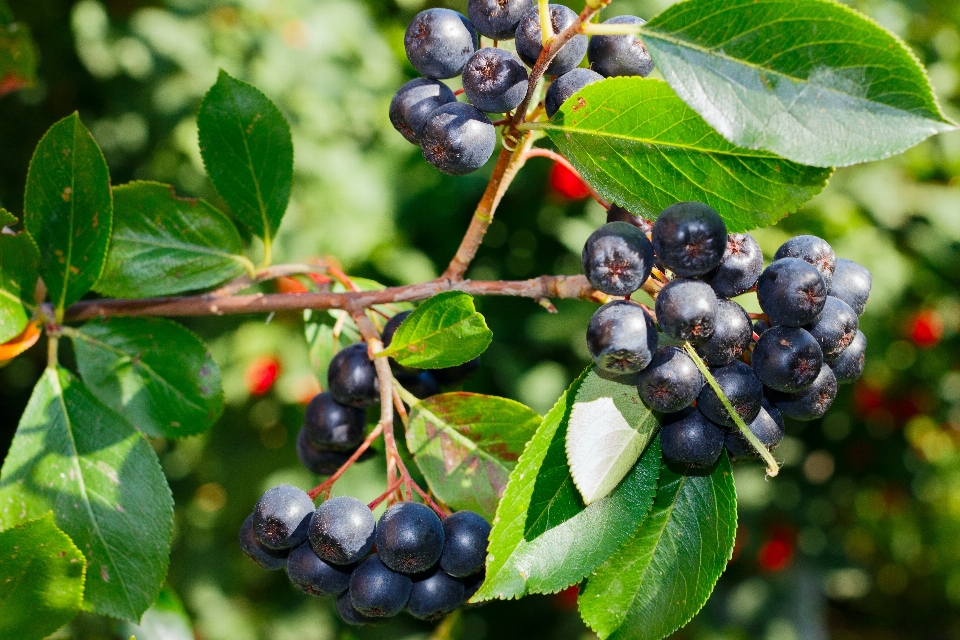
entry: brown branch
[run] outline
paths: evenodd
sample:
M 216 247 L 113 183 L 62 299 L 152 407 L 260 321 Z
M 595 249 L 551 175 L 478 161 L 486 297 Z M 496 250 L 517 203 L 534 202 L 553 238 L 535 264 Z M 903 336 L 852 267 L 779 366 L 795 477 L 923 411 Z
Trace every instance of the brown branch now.
M 423 300 L 443 291 L 457 290 L 476 295 L 523 297 L 538 300 L 546 298 L 600 300 L 584 276 L 543 276 L 523 281 L 505 281 L 437 280 L 418 284 L 387 288 L 383 290 L 335 293 L 329 292 L 290 294 L 257 294 L 216 297 L 208 295 L 139 299 L 110 299 L 81 301 L 68 308 L 65 320 L 71 322 L 118 316 L 198 317 L 202 316 L 267 313 L 281 311 L 302 311 L 308 309 L 334 309 L 359 310 L 378 304 Z

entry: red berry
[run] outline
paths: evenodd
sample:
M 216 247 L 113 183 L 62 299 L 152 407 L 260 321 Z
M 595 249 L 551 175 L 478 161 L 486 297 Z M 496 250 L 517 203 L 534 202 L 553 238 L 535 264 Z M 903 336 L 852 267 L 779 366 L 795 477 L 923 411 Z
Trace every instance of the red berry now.
M 923 310 L 914 315 L 909 326 L 909 332 L 910 338 L 915 345 L 921 348 L 930 348 L 938 344 L 942 337 L 944 329 L 942 319 L 936 311 L 932 310 Z
M 555 162 L 551 171 L 550 178 L 550 183 L 553 190 L 566 199 L 575 200 L 581 200 L 587 198 L 590 194 L 589 189 L 579 176 L 564 165 L 558 162 Z
M 269 392 L 280 375 L 281 365 L 278 359 L 274 356 L 264 356 L 254 359 L 248 366 L 245 375 L 247 389 L 250 394 L 256 396 L 261 396 Z
M 766 571 L 775 572 L 785 569 L 791 564 L 795 552 L 794 537 L 792 530 L 778 527 L 772 534 L 770 538 L 761 548 L 758 554 L 758 562 L 761 568 Z
M 570 610 L 575 610 L 577 607 L 579 588 L 577 585 L 573 585 L 557 593 L 552 596 L 554 608 L 565 611 Z

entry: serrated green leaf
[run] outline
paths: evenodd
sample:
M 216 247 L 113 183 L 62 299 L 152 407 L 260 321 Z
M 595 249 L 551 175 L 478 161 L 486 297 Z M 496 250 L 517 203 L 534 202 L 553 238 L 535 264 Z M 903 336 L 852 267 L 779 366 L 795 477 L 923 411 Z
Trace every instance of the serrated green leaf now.
M 380 355 L 391 356 L 402 365 L 425 369 L 436 369 L 459 365 L 474 359 L 485 351 L 492 339 L 492 334 L 483 317 L 475 308 L 471 295 L 457 291 L 448 291 L 436 295 L 421 303 L 412 314 L 403 321 L 393 337 L 390 346 Z
M 0 227 L 11 225 L 17 223 L 17 218 L 11 213 L 4 208 L 0 207 Z
M 32 302 L 38 275 L 37 265 L 39 256 L 36 246 L 27 233 L 21 233 L 13 236 L 0 233 L 0 343 L 4 343 L 20 334 L 26 326 L 31 315 L 24 305 L 24 300 Z
M 114 227 L 103 275 L 96 286 L 96 291 L 112 297 L 141 298 L 168 295 L 213 287 L 252 270 L 252 263 L 242 255 L 243 245 L 239 232 L 227 216 L 205 201 L 178 197 L 171 186 L 153 182 L 134 182 L 113 188 L 114 204 Z
M 144 614 L 139 624 L 128 623 L 123 625 L 122 632 L 124 637 L 132 637 L 136 640 L 195 640 L 191 622 L 180 600 L 169 586 L 164 586 L 155 602 Z
M 53 125 L 40 141 L 30 162 L 24 199 L 25 213 L 25 228 L 36 243 L 40 253 L 39 272 L 45 283 L 54 306 L 60 310 L 78 300 L 94 286 L 103 270 L 112 229 L 112 198 L 107 165 L 97 144 L 75 112 Z
M 136 622 L 156 597 L 164 581 L 168 565 L 173 524 L 173 500 L 154 450 L 132 426 L 96 399 L 78 380 L 65 370 L 47 369 L 34 389 L 0 473 L 0 527 L 13 527 L 53 510 L 56 523 L 86 556 L 88 568 L 83 610 Z
M 197 336 L 182 326 L 169 320 L 142 318 L 112 318 L 87 323 L 80 330 L 69 333 L 75 348 L 78 369 L 85 385 L 99 400 L 125 417 L 144 434 L 153 437 L 182 437 L 202 433 L 218 419 L 223 409 L 224 399 L 219 368 L 207 348 Z
M 587 378 L 577 391 L 568 421 L 565 447 L 571 476 L 584 501 L 588 505 L 608 495 L 632 468 L 659 427 L 659 422 L 651 410 L 640 400 L 636 386 L 628 380 L 623 384 L 615 384 L 598 376 Z
M 559 149 L 603 196 L 651 220 L 665 208 L 679 201 L 701 201 L 718 210 L 731 233 L 771 225 L 822 190 L 832 171 L 799 165 L 768 152 L 738 148 L 719 135 L 662 81 L 637 77 L 609 78 L 587 86 L 565 102 L 551 121 L 542 125 Z
M 80 609 L 83 599 L 86 562 L 82 553 L 65 533 L 56 527 L 52 513 L 48 512 L 39 518 L 0 533 L 0 637 L 30 640 L 44 638 L 68 622 Z
M 582 386 L 603 384 L 591 367 L 579 377 L 546 416 L 524 451 L 511 475 L 496 515 L 488 549 L 485 582 L 473 601 L 522 597 L 528 593 L 551 593 L 578 583 L 609 557 L 632 535 L 651 507 L 659 473 L 661 456 L 659 439 L 653 440 L 636 465 L 611 494 L 587 506 L 583 504 L 572 481 L 566 461 L 565 438 L 573 401 Z M 618 382 L 602 381 L 612 385 Z
M 28 27 L 25 23 L 15 22 L 12 14 L 6 7 L 0 6 L 0 97 L 10 92 L 36 85 L 37 63 L 37 52 Z
M 705 604 L 732 554 L 737 525 L 736 494 L 727 454 L 723 453 L 720 461 L 711 473 L 678 473 L 663 465 L 653 508 L 629 542 L 594 572 L 582 590 L 579 601 L 582 618 L 602 638 L 615 638 L 621 640 L 660 640 L 687 623 Z
M 285 118 L 273 102 L 253 86 L 233 78 L 221 70 L 216 82 L 203 99 L 197 120 L 201 153 L 207 171 L 217 191 L 237 218 L 254 233 L 269 242 L 275 235 L 288 205 L 293 175 L 293 148 L 290 128 Z
M 407 445 L 434 494 L 455 510 L 470 509 L 491 520 L 518 458 L 541 422 L 541 417 L 530 408 L 509 399 L 465 392 L 456 392 L 433 396 L 412 406 L 406 434 Z
M 941 112 L 921 65 L 903 42 L 861 14 L 832 0 L 693 0 L 675 4 L 643 26 L 640 32 L 658 68 L 677 93 L 723 136 L 740 146 L 767 150 L 800 163 L 825 167 L 842 166 L 879 159 L 901 152 L 932 135 L 955 128 Z

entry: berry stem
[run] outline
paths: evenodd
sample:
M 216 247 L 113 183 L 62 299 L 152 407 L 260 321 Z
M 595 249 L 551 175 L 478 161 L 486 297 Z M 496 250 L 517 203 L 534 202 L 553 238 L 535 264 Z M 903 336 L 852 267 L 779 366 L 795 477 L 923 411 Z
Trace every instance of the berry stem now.
M 376 508 L 383 500 L 387 498 L 400 487 L 403 483 L 403 479 L 398 479 L 382 494 L 377 498 L 368 504 L 368 508 L 372 510 Z
M 331 489 L 338 479 L 351 467 L 382 433 L 384 428 L 379 423 L 370 433 L 365 440 L 343 465 L 332 475 L 322 483 L 307 493 L 312 499 L 316 499 L 320 495 Z
M 759 440 L 749 428 L 733 407 L 707 366 L 693 347 L 689 342 L 685 342 L 683 347 L 714 391 L 742 434 L 751 444 L 767 465 L 767 477 L 775 477 L 779 471 L 779 465 L 770 452 Z
M 562 155 L 552 150 L 541 148 L 531 148 L 526 154 L 525 160 L 534 157 L 543 157 L 551 159 L 562 165 L 577 177 L 588 189 L 593 198 L 602 206 L 606 209 L 609 209 L 610 205 L 594 188 L 588 181 L 584 179 L 578 170 Z
M 588 35 L 608 35 L 612 36 L 621 35 L 637 35 L 643 31 L 642 25 L 630 24 L 600 24 L 589 22 L 585 22 L 580 29 L 580 33 Z
M 553 31 L 552 22 L 550 15 L 549 4 L 549 0 L 538 0 L 538 9 L 541 28 L 542 44 L 544 48 L 548 48 L 555 35 Z

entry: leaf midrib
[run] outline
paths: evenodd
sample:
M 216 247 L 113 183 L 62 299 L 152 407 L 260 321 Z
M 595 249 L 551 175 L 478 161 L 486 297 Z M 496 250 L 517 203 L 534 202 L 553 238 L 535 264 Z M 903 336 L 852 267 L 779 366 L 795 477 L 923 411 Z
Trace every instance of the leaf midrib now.
M 446 421 L 439 417 L 435 413 L 421 405 L 420 412 L 426 416 L 431 416 L 440 426 L 440 430 L 451 433 L 458 441 L 464 443 L 468 449 L 475 450 L 481 455 L 494 461 L 501 468 L 509 474 L 513 467 L 507 467 L 505 462 L 499 459 L 492 453 L 480 446 L 480 444 L 466 437 L 458 431 Z M 423 446 L 419 447 L 416 451 L 411 453 L 416 456 L 423 452 L 424 448 L 436 438 L 434 437 L 427 437 L 424 442 Z M 453 469 L 459 469 L 463 464 L 462 462 Z
M 245 258 L 234 253 L 219 251 L 207 246 L 187 243 L 177 243 L 174 241 L 170 243 L 165 243 L 149 238 L 145 239 L 133 232 L 129 234 L 118 233 L 114 235 L 113 241 L 116 245 L 119 241 L 135 244 L 139 244 L 157 247 L 165 249 L 178 250 L 195 253 L 206 254 L 226 258 L 239 262 L 243 262 Z
M 80 118 L 74 113 L 73 122 L 73 131 L 71 139 L 72 143 L 70 157 L 70 195 L 69 202 L 69 232 L 67 236 L 67 249 L 65 257 L 63 284 L 60 296 L 57 305 L 57 313 L 63 312 L 71 279 L 70 268 L 72 264 L 72 255 L 74 240 L 77 193 L 75 189 L 77 146 L 77 127 Z
M 111 550 L 104 537 L 93 511 L 86 489 L 84 476 L 80 466 L 79 453 L 73 434 L 73 426 L 66 406 L 63 389 L 60 383 L 58 371 L 52 368 L 47 368 L 47 374 L 52 380 L 56 397 L 64 416 L 65 428 L 71 450 L 70 454 L 71 462 L 76 470 L 78 489 L 94 531 L 101 544 L 113 570 L 121 584 L 123 593 L 132 612 L 137 610 L 132 600 L 122 572 L 118 567 L 112 555 Z
M 247 169 L 249 170 L 255 189 L 259 211 L 263 225 L 264 233 L 264 241 L 269 243 L 272 236 L 272 230 L 265 205 L 262 196 L 259 179 L 253 164 L 253 159 L 240 115 L 241 111 L 241 105 L 237 103 L 234 87 L 230 86 L 230 97 L 234 107 L 233 111 L 243 144 L 247 162 Z

